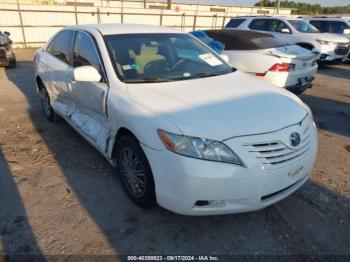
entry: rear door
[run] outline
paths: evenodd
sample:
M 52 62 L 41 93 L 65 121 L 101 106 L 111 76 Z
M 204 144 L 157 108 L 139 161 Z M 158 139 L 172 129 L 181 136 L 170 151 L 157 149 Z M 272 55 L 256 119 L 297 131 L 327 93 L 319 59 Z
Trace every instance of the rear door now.
M 70 104 L 70 99 L 68 94 L 69 90 L 67 75 L 68 71 L 71 70 L 71 60 L 72 62 L 71 52 L 73 41 L 74 35 L 74 31 L 68 30 L 64 30 L 57 34 L 55 38 L 50 42 L 46 50 L 42 51 L 38 61 L 39 65 L 39 75 L 41 76 L 47 90 L 50 95 L 52 105 L 58 113 L 63 113 L 61 109 L 64 108 L 58 104 L 65 105 Z

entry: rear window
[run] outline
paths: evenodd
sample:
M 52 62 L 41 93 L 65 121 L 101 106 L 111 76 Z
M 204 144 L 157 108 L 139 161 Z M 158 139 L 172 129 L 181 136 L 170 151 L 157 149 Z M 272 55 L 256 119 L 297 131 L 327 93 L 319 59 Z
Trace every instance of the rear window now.
M 275 37 L 271 36 L 273 35 L 254 32 L 245 32 L 243 31 L 237 32 L 210 31 L 210 30 L 205 33 L 210 37 L 218 41 L 222 42 L 225 46 L 224 50 L 256 50 L 274 48 L 278 47 L 287 46 L 288 44 L 275 38 Z
M 231 19 L 226 26 L 226 28 L 236 28 L 242 24 L 246 19 Z

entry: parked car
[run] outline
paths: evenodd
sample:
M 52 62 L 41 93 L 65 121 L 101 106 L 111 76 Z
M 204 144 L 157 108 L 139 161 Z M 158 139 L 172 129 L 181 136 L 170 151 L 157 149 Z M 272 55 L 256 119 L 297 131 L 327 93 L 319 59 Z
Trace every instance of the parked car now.
M 344 61 L 348 55 L 350 44 L 348 39 L 339 35 L 319 32 L 318 29 L 313 26 L 303 19 L 287 17 L 275 17 L 266 16 L 262 17 L 242 17 L 234 18 L 227 24 L 226 28 L 233 28 L 245 30 L 252 30 L 272 33 L 277 38 L 291 44 L 296 44 L 307 49 L 312 50 L 315 48 L 319 50 L 321 54 L 319 62 L 326 63 L 338 63 Z M 231 22 L 237 19 L 240 22 Z
M 349 39 L 350 41 L 350 17 L 332 17 L 322 16 L 319 16 L 315 17 L 309 17 L 304 19 L 307 21 L 319 30 L 320 32 L 325 33 L 332 33 L 341 35 Z M 349 53 L 348 58 L 350 58 L 350 54 Z
M 224 30 L 206 30 L 205 33 L 211 38 L 224 44 L 224 49 L 223 54 L 227 55 L 231 65 L 240 70 L 261 78 L 279 87 L 287 89 L 296 94 L 300 94 L 308 88 L 311 88 L 318 67 L 316 62 L 319 57 L 319 53 L 310 51 L 297 45 L 292 45 L 279 40 L 270 34 L 252 31 L 223 29 Z
M 224 50 L 225 46 L 223 42 L 217 41 L 214 39 L 208 36 L 204 31 L 201 30 L 191 31 L 190 33 L 197 38 L 207 45 L 212 49 L 219 54 L 222 54 Z
M 13 51 L 12 46 L 13 41 L 9 38 L 10 34 L 10 33 L 5 31 L 4 33 L 0 31 L 0 66 L 5 66 L 11 68 L 17 67 L 16 66 L 16 57 Z
M 232 68 L 217 54 L 192 35 L 171 28 L 141 25 L 113 24 L 69 26 L 60 31 L 42 48 L 35 55 L 35 77 L 44 113 L 49 120 L 55 119 L 57 115 L 61 116 L 116 167 L 126 192 L 132 201 L 144 208 L 152 207 L 157 201 L 160 206 L 181 214 L 196 215 L 223 214 L 250 211 L 263 208 L 283 199 L 303 185 L 308 179 L 315 161 L 318 140 L 316 127 L 310 109 L 298 97 L 287 91 Z M 188 53 L 182 58 L 182 50 L 186 45 Z

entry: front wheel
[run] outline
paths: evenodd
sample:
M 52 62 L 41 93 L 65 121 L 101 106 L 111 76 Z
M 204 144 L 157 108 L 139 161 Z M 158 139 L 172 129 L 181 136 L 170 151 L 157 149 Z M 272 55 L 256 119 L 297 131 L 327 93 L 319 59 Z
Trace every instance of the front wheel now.
M 128 196 L 134 203 L 143 208 L 150 208 L 155 205 L 156 201 L 153 175 L 149 164 L 145 154 L 140 146 L 138 141 L 131 135 L 127 135 L 120 138 L 117 143 L 115 155 L 115 158 L 117 162 L 117 167 L 122 184 Z

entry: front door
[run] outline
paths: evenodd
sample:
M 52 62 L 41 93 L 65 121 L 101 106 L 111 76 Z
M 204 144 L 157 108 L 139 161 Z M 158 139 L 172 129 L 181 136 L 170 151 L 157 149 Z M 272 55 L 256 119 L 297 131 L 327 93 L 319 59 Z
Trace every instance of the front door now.
M 105 110 L 105 101 L 108 90 L 108 88 L 106 76 L 98 50 L 98 47 L 91 36 L 86 32 L 77 31 L 73 47 L 73 53 L 72 57 L 73 61 L 73 68 L 69 73 L 68 77 L 71 81 L 69 85 L 70 92 L 70 96 L 77 108 L 77 110 L 71 117 L 72 122 L 86 135 L 90 138 L 95 145 L 102 151 L 105 153 L 109 135 L 106 111 Z M 82 82 L 74 81 L 74 69 L 81 66 L 92 66 L 96 68 L 102 77 L 100 82 Z

